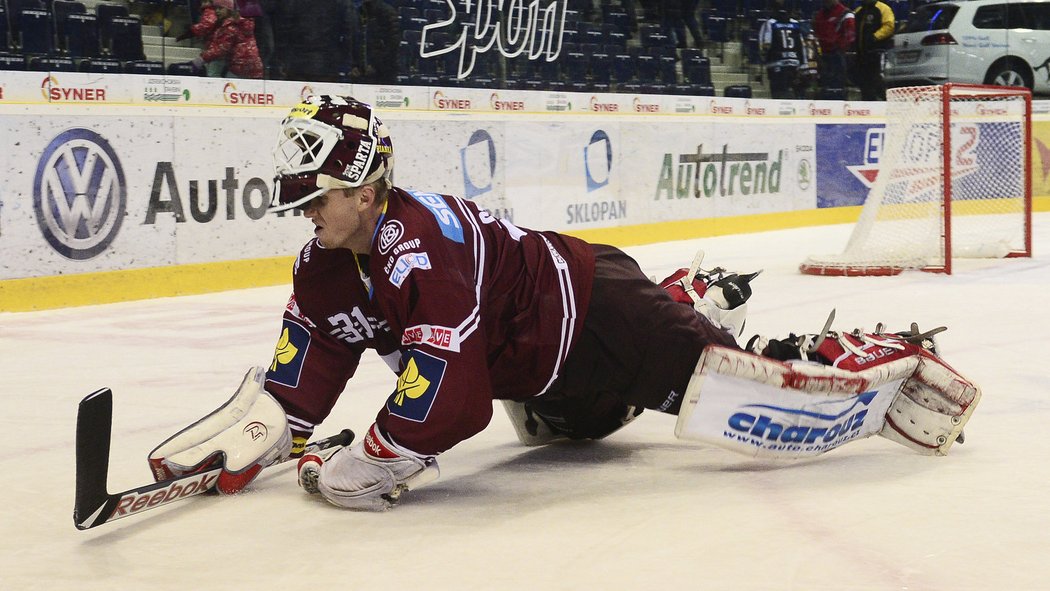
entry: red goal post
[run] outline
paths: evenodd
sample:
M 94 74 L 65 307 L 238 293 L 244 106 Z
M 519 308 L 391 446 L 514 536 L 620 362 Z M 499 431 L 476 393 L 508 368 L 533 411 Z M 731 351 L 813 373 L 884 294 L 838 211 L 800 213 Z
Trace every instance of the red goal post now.
M 799 267 L 802 274 L 852 276 L 895 275 L 906 269 L 952 273 L 952 258 L 1030 257 L 1032 252 L 1031 129 L 1031 92 L 1023 88 L 948 83 L 944 85 L 894 88 L 887 91 L 886 123 L 879 170 L 845 250 L 841 254 L 808 257 Z

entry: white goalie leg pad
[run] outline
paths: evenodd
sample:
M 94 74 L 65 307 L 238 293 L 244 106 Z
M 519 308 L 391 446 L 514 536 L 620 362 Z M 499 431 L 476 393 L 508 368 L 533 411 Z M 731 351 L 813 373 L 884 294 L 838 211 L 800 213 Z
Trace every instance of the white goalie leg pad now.
M 981 397 L 980 389 L 937 358 L 923 355 L 917 369 L 907 381 L 889 409 L 884 427 L 879 434 L 884 437 L 925 455 L 946 455 L 953 443 L 958 439 Z
M 552 430 L 545 421 L 538 419 L 527 412 L 525 403 L 511 400 L 501 400 L 502 405 L 511 423 L 520 442 L 526 446 L 538 446 L 569 439 L 566 435 Z
M 796 458 L 818 455 L 851 441 L 878 434 L 923 454 L 944 455 L 962 431 L 980 396 L 978 388 L 936 358 L 920 353 L 856 372 L 805 362 L 784 363 L 733 349 L 714 346 L 706 348 L 687 388 L 675 432 L 678 437 L 709 442 L 753 456 Z
M 788 364 L 726 347 L 709 346 L 701 357 L 685 393 L 675 432 L 676 436 L 715 444 L 750 456 L 794 459 L 818 455 L 840 446 L 878 433 L 884 426 L 886 413 L 906 380 L 915 370 L 918 359 L 904 358 L 860 372 L 853 372 L 816 364 L 800 363 Z
M 162 443 L 149 454 L 149 462 L 157 480 L 191 472 L 205 464 L 211 463 L 217 455 L 221 454 L 225 472 L 236 474 L 258 465 L 268 465 L 288 455 L 291 449 L 291 435 L 285 412 L 279 403 L 263 389 L 265 370 L 256 366 L 248 371 L 236 392 L 225 404 L 195 423 L 177 433 Z

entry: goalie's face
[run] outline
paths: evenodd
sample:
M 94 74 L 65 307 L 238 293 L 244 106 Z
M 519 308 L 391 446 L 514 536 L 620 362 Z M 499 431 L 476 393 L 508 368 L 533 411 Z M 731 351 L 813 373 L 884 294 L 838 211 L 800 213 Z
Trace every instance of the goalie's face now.
M 302 206 L 303 213 L 314 225 L 314 233 L 321 246 L 327 249 L 345 248 L 361 254 L 368 252 L 378 216 L 374 211 L 374 188 L 369 186 L 352 189 L 331 189 Z

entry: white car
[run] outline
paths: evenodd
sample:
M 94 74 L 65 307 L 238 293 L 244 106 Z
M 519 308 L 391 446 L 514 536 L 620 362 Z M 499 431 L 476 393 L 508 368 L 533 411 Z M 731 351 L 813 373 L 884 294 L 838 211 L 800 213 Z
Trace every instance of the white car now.
M 888 52 L 885 70 L 886 85 L 891 87 L 955 82 L 1027 87 L 1037 93 L 1050 93 L 1050 0 L 956 0 L 922 5 L 909 17 L 905 27 L 894 36 L 895 47 Z

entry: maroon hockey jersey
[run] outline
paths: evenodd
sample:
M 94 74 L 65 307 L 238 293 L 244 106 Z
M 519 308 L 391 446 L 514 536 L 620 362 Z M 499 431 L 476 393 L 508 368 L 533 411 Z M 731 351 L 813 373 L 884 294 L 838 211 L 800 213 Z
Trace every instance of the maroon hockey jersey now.
M 472 203 L 455 197 L 394 188 L 379 220 L 369 256 L 357 258 L 347 250 L 324 250 L 311 241 L 300 256 L 293 281 L 295 292 L 284 317 L 284 327 L 266 387 L 288 408 L 293 429 L 305 430 L 324 419 L 356 368 L 363 350 L 370 347 L 384 354 L 400 351 L 400 376 L 376 422 L 397 443 L 420 454 L 437 454 L 484 429 L 491 418 L 493 398 L 524 400 L 545 392 L 556 378 L 582 326 L 593 278 L 594 260 L 591 247 L 580 240 L 555 233 L 527 230 L 493 217 Z M 286 341 L 297 348 L 284 354 L 288 362 L 281 362 L 282 346 Z
M 267 373 L 266 388 L 285 408 L 295 435 L 306 437 L 326 418 L 358 366 L 361 355 L 366 349 L 374 349 L 397 369 L 399 344 L 369 298 L 354 253 L 344 249 L 324 249 L 314 238 L 302 249 L 293 267 L 293 293 L 286 307 L 275 354 Z

